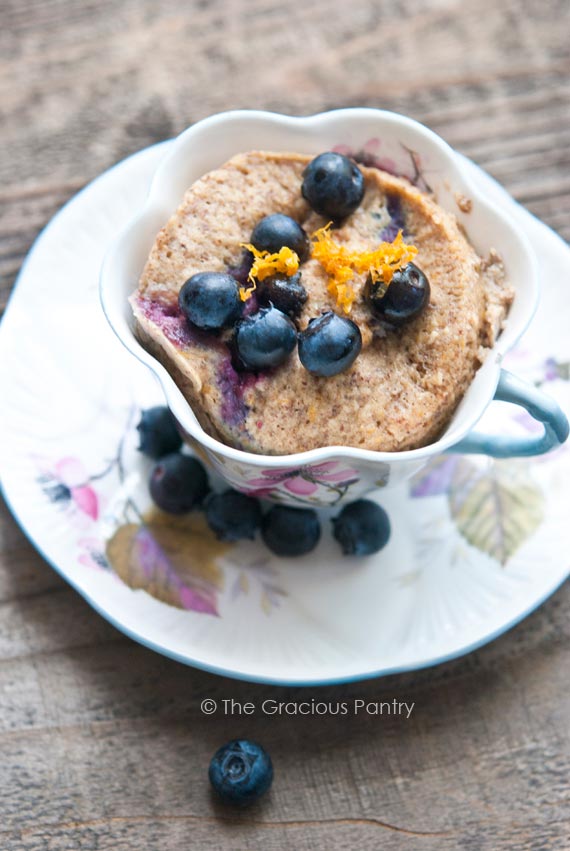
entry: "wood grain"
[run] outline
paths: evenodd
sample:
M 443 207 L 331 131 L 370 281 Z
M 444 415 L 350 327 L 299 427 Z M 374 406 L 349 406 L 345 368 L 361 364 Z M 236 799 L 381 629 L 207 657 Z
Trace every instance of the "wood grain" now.
M 2 505 L 0 518 L 0 847 L 9 851 L 112 851 L 200 849 L 371 849 L 518 851 L 570 848 L 570 728 L 568 586 L 511 633 L 469 657 L 430 670 L 342 688 L 282 689 L 239 683 L 182 667 L 130 642 L 99 617 L 36 555 Z M 496 176 L 517 198 L 566 237 L 570 237 L 570 5 L 564 0 L 382 0 L 279 2 L 275 0 L 194 0 L 0 0 L 0 136 L 0 298 L 4 304 L 26 252 L 48 219 L 87 181 L 129 153 L 169 136 L 211 112 L 238 106 L 267 108 L 295 114 L 348 105 L 380 106 L 402 111 L 426 123 Z M 221 742 L 240 733 L 261 740 L 272 753 L 277 774 L 271 796 L 250 812 L 236 815 L 218 807 L 210 796 L 205 776 L 210 755 Z M 204 716 L 199 709 L 202 698 L 248 700 L 393 700 L 416 701 L 412 718 L 342 717 Z

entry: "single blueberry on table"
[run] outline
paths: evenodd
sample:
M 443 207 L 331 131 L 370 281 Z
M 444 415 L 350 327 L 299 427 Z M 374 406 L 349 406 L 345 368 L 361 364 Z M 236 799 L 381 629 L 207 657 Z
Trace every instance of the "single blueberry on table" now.
M 261 305 L 272 305 L 293 319 L 299 316 L 308 297 L 307 293 L 301 281 L 301 273 L 299 272 L 289 277 L 282 274 L 276 274 L 265 279 L 257 285 L 256 293 L 258 301 Z
M 142 411 L 140 420 L 137 426 L 139 434 L 139 451 L 151 458 L 156 460 L 168 454 L 179 451 L 182 444 L 182 438 L 176 426 L 176 421 L 167 406 L 157 406 Z
M 270 788 L 273 778 L 273 768 L 271 759 L 262 746 L 254 742 L 243 739 L 231 741 L 217 750 L 211 761 L 209 769 L 209 777 L 211 785 L 222 801 L 240 806 L 245 806 L 259 799 Z
M 329 219 L 336 221 L 342 220 L 356 210 L 363 199 L 365 188 L 363 175 L 357 165 L 347 157 L 338 153 L 328 152 L 319 155 L 310 162 L 303 173 L 302 194 L 315 212 Z
M 430 285 L 428 279 L 421 269 L 411 262 L 394 273 L 391 281 L 386 290 L 382 281 L 374 282 L 369 279 L 367 283 L 367 297 L 373 313 L 393 325 L 398 326 L 417 317 L 426 308 L 430 298 Z
M 212 494 L 208 499 L 206 505 L 206 519 L 209 526 L 219 539 L 225 541 L 236 541 L 242 539 L 254 539 L 256 531 L 261 524 L 262 514 L 258 500 L 234 490 L 229 490 L 219 494 Z
M 341 373 L 351 366 L 362 349 L 362 339 L 358 325 L 351 320 L 339 316 L 332 311 L 327 311 L 319 317 L 312 320 L 304 331 L 299 334 L 298 343 L 300 361 L 307 370 L 317 376 L 328 377 Z
M 207 474 L 202 464 L 195 458 L 179 453 L 173 453 L 162 458 L 156 463 L 151 472 L 149 484 L 150 494 L 155 504 L 165 512 L 173 514 L 183 514 L 200 505 L 209 490 Z
M 314 549 L 320 538 L 321 532 L 320 523 L 316 511 L 306 508 L 297 508 L 281 505 L 274 505 L 262 519 L 262 537 L 265 544 L 275 555 L 287 557 L 295 557 L 304 555 Z
M 190 323 L 204 330 L 213 331 L 232 326 L 242 314 L 243 304 L 240 298 L 238 281 L 229 273 L 209 272 L 202 272 L 194 275 L 185 282 L 179 293 L 179 305 L 180 309 Z
M 308 258 L 310 251 L 310 241 L 304 229 L 292 218 L 283 214 L 272 214 L 261 219 L 255 227 L 251 236 L 251 243 L 260 251 L 267 251 L 271 254 L 278 253 L 282 247 L 288 247 L 298 255 L 300 263 Z
M 286 315 L 273 306 L 261 309 L 255 314 L 240 321 L 236 328 L 235 337 L 235 347 L 238 357 L 246 369 L 255 371 L 276 367 L 284 362 L 294 349 L 297 342 L 297 332 L 294 324 Z
M 360 499 L 345 506 L 337 517 L 332 520 L 334 537 L 340 544 L 344 555 L 366 556 L 376 553 L 386 545 L 390 537 L 391 531 L 390 522 L 386 511 L 373 501 L 365 499 Z

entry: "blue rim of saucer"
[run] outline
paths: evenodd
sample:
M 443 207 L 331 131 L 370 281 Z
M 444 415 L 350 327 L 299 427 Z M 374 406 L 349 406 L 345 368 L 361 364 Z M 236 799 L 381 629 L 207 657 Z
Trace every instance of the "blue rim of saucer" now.
M 42 557 L 96 612 L 121 633 L 147 648 L 184 665 L 232 679 L 266 685 L 292 687 L 315 687 L 348 684 L 433 667 L 462 657 L 490 643 L 516 626 L 537 609 L 562 586 L 570 574 L 570 569 L 527 608 L 513 618 L 480 639 L 446 654 L 433 657 L 420 664 L 401 665 L 347 676 L 316 679 L 289 679 L 253 675 L 243 671 L 226 669 L 220 666 L 210 665 L 164 648 L 121 623 L 111 616 L 84 590 L 79 587 L 44 551 L 41 544 L 31 535 L 0 482 L 0 491 L 10 512 L 23 534 Z M 165 140 L 128 156 L 97 176 L 69 199 L 44 227 L 34 242 L 23 263 L 7 303 L 5 315 L 10 308 L 11 300 L 33 254 L 40 246 L 63 211 L 97 183 L 128 162 L 153 150 L 168 147 L 173 140 Z M 568 249 L 566 242 L 557 234 L 526 209 L 525 213 L 541 225 L 549 234 L 553 235 Z M 494 178 L 486 174 L 512 204 L 521 207 Z M 459 154 L 462 161 L 474 165 L 467 157 Z

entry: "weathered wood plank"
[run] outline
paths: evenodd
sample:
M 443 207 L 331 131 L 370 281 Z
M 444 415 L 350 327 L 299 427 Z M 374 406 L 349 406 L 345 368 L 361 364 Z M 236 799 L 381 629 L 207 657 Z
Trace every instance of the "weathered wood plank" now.
M 270 748 L 279 769 L 271 799 L 231 828 L 231 836 L 259 849 L 277 835 L 282 847 L 324 847 L 333 840 L 357 842 L 355 848 L 400 847 L 404 836 L 412 847 L 444 848 L 494 848 L 507 836 L 515 849 L 550 836 L 562 843 L 569 818 L 566 779 L 568 768 L 567 740 L 556 731 L 570 709 L 563 684 L 552 690 L 550 655 L 539 652 L 527 659 L 434 688 L 429 682 L 405 693 L 418 704 L 412 719 L 349 718 L 340 726 L 335 718 L 249 718 L 238 723 L 241 730 L 262 740 Z M 140 713 L 125 699 L 120 717 L 102 718 L 83 717 L 80 697 L 71 712 L 61 701 L 59 713 L 48 700 L 66 684 L 57 675 L 40 683 L 39 690 L 52 717 L 47 727 L 37 720 L 32 730 L 14 731 L 0 735 L 5 776 L 11 780 L 13 793 L 2 822 L 7 847 L 37 847 L 30 841 L 39 835 L 60 842 L 79 837 L 97 836 L 102 848 L 111 848 L 118 835 L 134 841 L 155 835 L 169 838 L 182 826 L 191 831 L 198 848 L 231 840 L 225 820 L 234 817 L 212 804 L 204 778 L 209 756 L 220 740 L 235 733 L 236 719 L 200 717 L 197 704 L 202 695 L 235 694 L 241 700 L 272 694 L 278 699 L 294 699 L 298 692 L 235 684 L 198 673 L 186 685 L 173 662 L 158 666 L 151 656 L 148 687 L 128 676 L 133 694 L 154 694 L 153 702 Z M 78 696 L 98 685 L 112 693 L 125 691 L 117 674 L 108 682 L 108 669 L 95 651 L 86 659 L 79 652 L 74 659 L 78 678 L 71 681 Z M 338 690 L 319 690 L 318 699 L 349 699 L 353 694 L 379 699 L 398 692 L 377 683 Z M 559 707 L 546 735 L 542 729 L 542 717 L 556 701 Z M 146 672 L 140 664 L 146 651 L 134 650 L 123 661 Z M 22 813 L 33 788 L 33 811 Z M 166 709 L 173 690 L 176 705 Z M 33 764 L 33 777 L 21 767 Z M 18 835 L 31 844 L 18 846 Z
M 479 848 L 562 847 L 570 818 L 566 779 L 570 760 L 567 720 L 570 706 L 564 673 L 569 628 L 566 615 L 570 589 L 566 588 L 539 612 L 499 642 L 462 660 L 427 671 L 339 688 L 278 689 L 235 682 L 185 669 L 123 639 L 71 592 L 42 598 L 51 613 L 38 610 L 38 599 L 20 595 L 21 623 L 30 633 L 23 653 L 0 652 L 0 775 L 9 794 L 2 808 L 2 848 L 133 848 L 142 841 L 173 849 L 190 833 L 197 847 L 285 848 L 343 847 L 374 848 Z M 274 757 L 278 772 L 272 797 L 252 814 L 229 824 L 227 811 L 217 809 L 210 799 L 205 776 L 208 760 L 216 745 L 238 732 L 263 740 Z M 260 708 L 263 700 L 403 700 L 417 704 L 410 719 L 365 716 L 302 718 L 256 715 L 246 718 L 201 715 L 199 705 L 204 696 L 252 701 Z M 50 571 L 37 556 L 35 570 L 42 575 Z M 10 531 L 12 549 L 20 533 Z M 60 634 L 57 621 L 67 624 Z M 23 591 L 29 579 L 21 575 Z

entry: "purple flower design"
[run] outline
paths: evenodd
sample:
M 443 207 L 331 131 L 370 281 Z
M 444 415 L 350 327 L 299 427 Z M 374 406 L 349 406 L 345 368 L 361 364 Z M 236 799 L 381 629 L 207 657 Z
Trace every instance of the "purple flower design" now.
M 543 372 L 542 381 L 538 384 L 547 383 L 552 381 L 561 380 L 566 381 L 570 380 L 570 363 L 567 361 L 559 361 L 552 357 L 548 357 L 543 364 Z
M 78 557 L 78 562 L 87 567 L 98 570 L 109 570 L 109 564 L 103 550 L 101 541 L 96 538 L 83 538 L 78 541 L 79 545 L 83 550 Z
M 411 498 L 419 498 L 447 494 L 451 486 L 456 469 L 461 456 L 453 455 L 451 456 L 443 456 L 432 461 L 412 479 L 410 494 Z
M 52 466 L 43 465 L 38 480 L 44 493 L 52 503 L 72 508 L 93 521 L 97 520 L 100 512 L 100 501 L 96 492 L 89 483 L 91 479 L 79 459 L 71 457 L 66 457 L 59 460 Z
M 351 157 L 364 166 L 377 168 L 395 176 L 401 176 L 396 161 L 390 157 L 382 156 L 379 152 L 382 143 L 380 139 L 376 138 L 371 138 L 359 149 L 355 151 L 347 145 L 340 144 L 334 147 L 332 151 Z
M 132 542 L 131 559 L 131 564 L 136 573 L 143 578 L 145 588 L 153 585 L 167 590 L 170 603 L 174 602 L 180 608 L 210 615 L 218 616 L 217 601 L 217 590 L 213 584 L 199 577 L 194 577 L 191 585 L 189 581 L 184 582 L 178 575 L 169 557 L 148 527 L 141 526 L 136 533 Z
M 301 497 L 307 497 L 317 492 L 320 487 L 325 487 L 337 493 L 339 499 L 349 486 L 359 480 L 358 471 L 350 468 L 339 468 L 338 462 L 328 461 L 317 465 L 285 468 L 278 470 L 267 469 L 263 470 L 260 477 L 249 480 L 243 490 L 249 494 L 260 498 L 272 496 L 276 490 L 284 489 L 294 496 Z
M 381 139 L 375 137 L 366 141 L 362 147 L 356 150 L 345 144 L 336 145 L 333 149 L 334 151 L 351 157 L 357 162 L 367 167 L 378 168 L 394 176 L 404 178 L 422 191 L 431 193 L 432 189 L 425 179 L 421 155 L 400 142 L 402 148 L 409 158 L 409 167 L 405 168 L 398 164 L 396 160 L 379 152 L 383 143 Z

